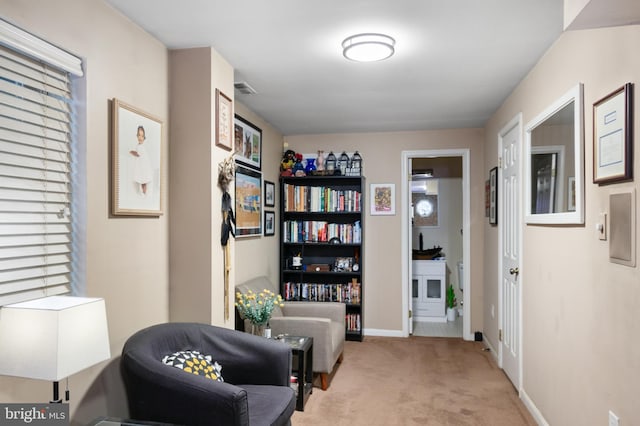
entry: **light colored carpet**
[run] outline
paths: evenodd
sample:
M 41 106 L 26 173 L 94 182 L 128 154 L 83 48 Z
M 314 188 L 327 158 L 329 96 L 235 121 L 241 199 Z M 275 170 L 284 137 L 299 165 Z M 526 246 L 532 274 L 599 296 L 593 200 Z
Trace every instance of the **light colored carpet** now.
M 431 337 L 390 338 L 380 337 L 366 337 L 363 342 L 345 342 L 344 361 L 334 371 L 327 392 L 315 387 L 305 407 L 305 412 L 295 412 L 292 418 L 293 426 L 348 425 L 399 425 L 532 426 L 536 424 L 524 406 L 507 377 L 495 364 L 490 354 L 484 351 L 481 342 L 466 342 L 460 339 Z

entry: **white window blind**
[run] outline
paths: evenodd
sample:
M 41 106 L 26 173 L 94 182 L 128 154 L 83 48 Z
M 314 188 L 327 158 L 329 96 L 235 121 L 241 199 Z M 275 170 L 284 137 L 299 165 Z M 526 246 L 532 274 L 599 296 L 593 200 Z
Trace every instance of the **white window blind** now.
M 69 73 L 42 61 L 0 45 L 0 305 L 51 295 L 69 293 L 71 285 L 71 252 L 72 248 L 71 199 L 71 87 Z M 13 35 L 23 33 L 11 26 Z M 4 42 L 2 30 L 0 26 L 0 43 Z

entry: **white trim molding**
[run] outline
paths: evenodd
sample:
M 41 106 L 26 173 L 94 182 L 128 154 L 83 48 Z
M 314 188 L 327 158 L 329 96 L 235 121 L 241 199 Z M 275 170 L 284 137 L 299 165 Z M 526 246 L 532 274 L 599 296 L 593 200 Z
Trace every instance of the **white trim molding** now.
M 59 68 L 72 74 L 79 77 L 83 76 L 82 63 L 81 59 L 55 46 L 50 43 L 31 34 L 5 21 L 0 19 L 0 44 L 1 44 Z

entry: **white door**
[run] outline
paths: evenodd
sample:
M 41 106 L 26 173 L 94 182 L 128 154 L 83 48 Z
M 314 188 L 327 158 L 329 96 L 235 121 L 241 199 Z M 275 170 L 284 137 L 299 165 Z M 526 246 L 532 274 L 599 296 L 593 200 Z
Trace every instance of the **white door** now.
M 501 134 L 501 141 L 502 163 L 498 192 L 502 194 L 502 220 L 499 220 L 501 231 L 502 266 L 501 273 L 501 343 L 502 367 L 518 391 L 520 390 L 520 291 L 519 280 L 521 224 L 520 217 L 520 170 L 521 127 L 518 120 L 515 125 L 507 126 Z

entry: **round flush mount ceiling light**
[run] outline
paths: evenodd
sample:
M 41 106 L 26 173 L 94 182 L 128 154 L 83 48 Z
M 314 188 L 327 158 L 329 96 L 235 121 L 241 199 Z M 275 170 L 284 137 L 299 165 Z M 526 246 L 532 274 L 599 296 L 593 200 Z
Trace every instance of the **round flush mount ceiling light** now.
M 394 53 L 395 40 L 391 37 L 383 34 L 373 33 L 363 33 L 354 35 L 347 38 L 342 42 L 343 52 L 344 57 L 350 60 L 361 62 L 369 62 L 380 61 L 391 57 Z

